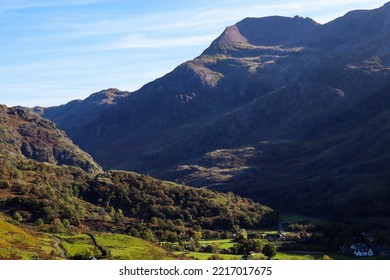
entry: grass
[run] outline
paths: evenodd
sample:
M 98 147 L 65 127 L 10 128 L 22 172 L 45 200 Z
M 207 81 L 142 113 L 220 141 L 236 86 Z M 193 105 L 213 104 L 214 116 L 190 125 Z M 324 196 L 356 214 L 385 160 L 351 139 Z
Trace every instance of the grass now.
M 283 260 L 313 260 L 321 258 L 324 254 L 302 254 L 290 252 L 278 252 L 274 258 L 274 259 Z
M 41 244 L 40 248 L 45 254 L 54 256 L 60 258 L 61 255 L 57 248 L 56 249 L 54 244 L 57 242 L 51 235 L 43 233 L 38 233 L 34 236 L 40 241 Z
M 111 259 L 134 260 L 154 260 L 171 259 L 175 259 L 175 257 L 170 255 L 162 248 L 156 245 L 144 240 L 129 236 L 121 234 L 94 234 L 96 240 L 99 245 L 109 250 L 111 254 Z
M 122 234 L 94 234 L 97 244 L 105 249 L 108 249 L 110 253 L 109 259 L 126 260 L 150 260 L 171 259 L 175 259 L 174 257 L 169 255 L 164 249 L 147 241 Z M 77 234 L 75 235 L 58 235 L 62 240 L 61 244 L 66 251 L 69 257 L 73 257 L 78 254 L 82 254 L 85 252 L 94 252 L 99 254 L 94 245 L 91 237 L 85 234 Z
M 33 232 L 18 225 L 12 224 L 4 220 L 0 220 L 0 259 L 3 260 L 12 259 L 16 260 L 21 259 L 21 260 L 42 259 L 56 259 L 57 252 L 53 249 L 54 239 L 46 235 Z
M 214 255 L 218 255 L 222 257 L 225 260 L 239 260 L 241 257 L 241 255 L 225 254 L 206 253 L 200 252 L 185 252 L 179 251 L 174 253 L 179 256 L 192 257 L 196 259 L 202 260 L 206 260 L 210 258 L 210 257 Z
M 277 230 L 247 230 L 247 233 L 250 234 L 255 234 L 259 235 L 266 234 L 276 234 L 280 232 Z
M 237 242 L 236 242 L 231 239 L 222 239 L 218 240 L 203 240 L 199 241 L 200 245 L 206 246 L 212 244 L 219 244 L 219 247 L 222 249 L 228 249 L 234 246 Z
M 62 234 L 57 236 L 61 239 L 61 244 L 67 253 L 67 255 L 71 258 L 78 254 L 82 254 L 88 251 L 94 251 L 94 245 L 91 238 L 88 235 L 84 234 L 69 235 Z
M 354 257 L 346 255 L 337 254 L 331 253 L 324 253 L 326 254 L 320 253 L 316 254 L 316 253 L 309 254 L 303 253 L 302 254 L 295 252 L 278 252 L 274 258 L 274 259 L 283 260 L 316 260 L 320 259 L 325 255 L 329 256 L 331 259 L 336 260 L 376 260 L 376 257 Z
M 375 260 L 378 258 L 374 256 L 372 257 L 356 257 L 345 255 L 337 254 L 333 254 L 332 253 L 328 254 L 332 259 L 337 260 Z

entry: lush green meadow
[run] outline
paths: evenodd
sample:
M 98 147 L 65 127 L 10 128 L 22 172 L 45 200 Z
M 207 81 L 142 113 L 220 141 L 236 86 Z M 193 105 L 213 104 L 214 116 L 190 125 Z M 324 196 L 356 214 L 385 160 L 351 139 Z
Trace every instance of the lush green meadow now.
M 170 256 L 164 249 L 156 245 L 144 240 L 126 235 L 120 234 L 96 234 L 95 237 L 98 244 L 104 248 L 109 250 L 112 259 L 139 260 L 153 260 L 170 259 L 174 259 L 174 256 Z
M 217 255 L 223 259 L 226 260 L 239 260 L 241 257 L 241 255 L 225 254 L 206 253 L 202 252 L 188 252 L 178 251 L 174 253 L 176 254 L 175 255 L 182 257 L 188 258 L 192 258 L 200 260 L 207 260 L 213 256 Z
M 98 234 L 94 235 L 97 244 L 107 252 L 107 256 L 103 256 L 100 250 L 95 246 L 91 237 L 87 234 L 65 235 L 58 235 L 61 239 L 61 244 L 70 258 L 85 258 L 83 259 L 94 257 L 106 259 L 141 260 L 175 259 L 175 256 L 171 255 L 162 248 L 147 241 L 126 235 L 120 234 L 108 234 Z
M 88 235 L 84 234 L 76 234 L 74 235 L 58 235 L 58 236 L 61 240 L 61 245 L 66 252 L 66 253 L 69 258 L 86 257 L 91 257 L 95 255 L 95 247 L 92 240 Z

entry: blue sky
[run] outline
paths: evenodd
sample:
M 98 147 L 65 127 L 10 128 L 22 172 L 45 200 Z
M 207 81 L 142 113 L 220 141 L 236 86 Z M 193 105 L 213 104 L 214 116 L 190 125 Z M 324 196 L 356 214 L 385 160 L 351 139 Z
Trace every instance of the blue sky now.
M 311 1 L 295 0 L 289 1 L 233 0 L 201 0 L 193 1 L 169 0 L 0 0 L 0 85 L 0 104 L 31 106 L 49 106 L 63 104 L 74 99 L 82 99 L 97 91 L 112 87 L 132 91 L 172 70 L 176 66 L 199 55 L 225 28 L 246 17 L 260 17 L 274 15 L 310 17 L 320 23 L 325 23 L 355 9 L 370 9 L 382 6 L 387 1 L 363 0 L 325 0 Z

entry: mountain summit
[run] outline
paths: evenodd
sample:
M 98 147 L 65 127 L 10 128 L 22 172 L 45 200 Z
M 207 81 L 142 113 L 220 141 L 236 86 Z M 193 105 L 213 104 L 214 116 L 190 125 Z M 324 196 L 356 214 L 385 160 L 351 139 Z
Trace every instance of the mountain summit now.
M 389 150 L 390 88 L 390 53 L 389 4 L 374 10 L 354 11 L 323 25 L 306 18 L 267 17 L 258 19 L 248 18 L 228 28 L 197 58 L 180 65 L 170 73 L 133 93 L 123 95 L 108 106 L 91 102 L 87 99 L 83 103 L 91 108 L 90 113 L 75 109 L 74 102 L 60 107 L 43 109 L 42 114 L 53 121 L 105 168 L 127 169 L 147 173 L 166 179 L 182 181 L 194 186 L 202 186 L 225 191 L 231 190 L 284 210 L 302 212 L 315 215 L 352 217 L 356 215 L 382 216 L 390 214 Z
M 227 53 L 249 45 L 258 46 L 276 46 L 291 45 L 291 43 L 303 39 L 307 34 L 320 25 L 309 18 L 304 18 L 297 16 L 293 18 L 276 16 L 260 18 L 247 18 L 230 27 L 227 27 L 220 37 L 218 37 L 204 53 L 205 54 L 214 55 L 220 53 Z

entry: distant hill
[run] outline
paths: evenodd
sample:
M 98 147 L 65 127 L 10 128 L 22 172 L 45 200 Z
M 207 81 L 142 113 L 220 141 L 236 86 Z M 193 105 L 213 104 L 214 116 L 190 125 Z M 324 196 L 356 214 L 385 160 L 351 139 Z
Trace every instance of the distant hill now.
M 72 138 L 74 142 L 87 151 L 106 169 L 127 169 L 197 186 L 238 193 L 287 211 L 296 211 L 312 215 L 336 217 L 382 217 L 390 215 L 390 171 L 388 167 L 390 160 L 390 105 L 390 24 L 389 20 L 390 4 L 374 10 L 353 11 L 324 25 L 319 24 L 308 18 L 295 17 L 291 18 L 284 17 L 248 18 L 226 29 L 199 57 L 180 65 L 170 73 L 146 85 L 136 92 L 124 94 L 117 90 L 109 90 L 112 102 L 106 103 L 87 99 L 76 104 L 72 102 L 60 107 L 40 109 L 42 116 L 52 120 Z M 105 91 L 97 94 L 107 98 Z M 82 109 L 81 104 L 89 109 Z
M 72 142 L 63 132 L 57 129 L 54 123 L 43 118 L 28 109 L 20 107 L 15 107 L 9 108 L 0 104 L 0 147 L 3 153 L 11 155 L 15 158 L 20 158 L 21 155 L 34 160 L 59 165 L 66 165 L 79 167 L 88 172 L 94 172 L 101 171 L 101 167 L 86 153 L 76 146 Z

